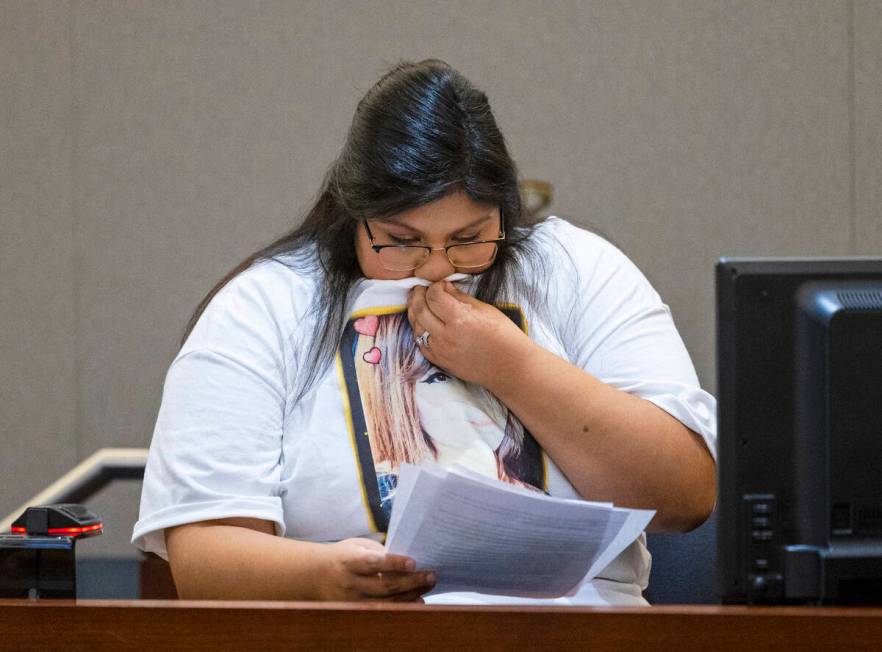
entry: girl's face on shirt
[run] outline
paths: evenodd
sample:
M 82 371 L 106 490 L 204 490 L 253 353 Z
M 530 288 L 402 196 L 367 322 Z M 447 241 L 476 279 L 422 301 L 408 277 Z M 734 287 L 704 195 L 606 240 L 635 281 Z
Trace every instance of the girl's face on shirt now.
M 446 446 L 464 448 L 484 443 L 490 451 L 497 450 L 504 437 L 504 423 L 497 423 L 485 412 L 477 399 L 462 381 L 433 366 L 415 383 L 414 392 L 420 422 L 425 431 L 435 442 Z
M 436 201 L 387 218 L 372 220 L 370 226 L 376 245 L 398 244 L 425 245 L 436 247 L 465 243 L 471 240 L 491 240 L 499 237 L 500 221 L 499 207 L 474 202 L 464 192 L 456 192 Z M 364 223 L 360 222 L 357 228 L 355 247 L 357 258 L 364 276 L 371 279 L 395 280 L 415 276 L 433 282 L 441 280 L 457 271 L 472 274 L 480 273 L 488 268 L 491 263 L 479 268 L 457 270 L 451 264 L 443 250 L 434 250 L 420 267 L 407 271 L 391 271 L 384 268 L 377 253 L 373 250 Z

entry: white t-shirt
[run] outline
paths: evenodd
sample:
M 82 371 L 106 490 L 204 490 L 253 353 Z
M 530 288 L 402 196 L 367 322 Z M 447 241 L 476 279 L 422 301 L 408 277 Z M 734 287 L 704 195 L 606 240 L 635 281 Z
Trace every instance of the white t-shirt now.
M 278 261 L 264 261 L 239 274 L 213 297 L 168 371 L 145 474 L 140 513 L 132 538 L 134 545 L 167 558 L 163 529 L 186 523 L 230 517 L 251 517 L 275 522 L 277 535 L 321 543 L 363 536 L 381 541 L 394 496 L 398 463 L 431 457 L 443 465 L 457 463 L 505 481 L 531 486 L 559 497 L 579 496 L 529 433 L 492 396 L 429 365 L 419 353 L 403 310 L 410 288 L 427 282 L 414 277 L 398 281 L 363 279 L 354 288 L 336 360 L 301 400 L 294 400 L 302 382 L 309 342 L 320 335 L 310 309 L 318 281 Z M 548 218 L 534 233 L 545 277 L 527 279 L 548 291 L 544 305 L 523 305 L 514 299 L 498 304 L 535 342 L 611 385 L 655 403 L 701 436 L 716 456 L 715 399 L 700 388 L 691 362 L 666 306 L 642 274 L 617 248 L 598 236 L 556 218 Z M 641 594 L 649 579 L 650 559 L 643 535 L 594 579 L 585 583 L 575 596 L 553 600 L 533 600 L 467 593 L 432 595 L 427 603 L 645 604 Z M 475 278 L 457 274 L 450 278 L 466 292 L 473 287 Z

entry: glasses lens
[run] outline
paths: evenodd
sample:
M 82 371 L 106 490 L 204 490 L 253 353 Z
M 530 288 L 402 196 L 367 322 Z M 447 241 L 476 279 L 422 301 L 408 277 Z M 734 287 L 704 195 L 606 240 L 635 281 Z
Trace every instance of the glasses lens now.
M 458 268 L 470 268 L 479 267 L 491 263 L 495 258 L 497 251 L 497 245 L 494 241 L 489 243 L 473 243 L 453 246 L 448 249 L 448 256 L 452 265 Z
M 414 269 L 420 266 L 427 257 L 429 252 L 423 247 L 399 246 L 394 247 L 385 247 L 378 252 L 381 263 L 385 269 L 392 271 L 406 271 Z

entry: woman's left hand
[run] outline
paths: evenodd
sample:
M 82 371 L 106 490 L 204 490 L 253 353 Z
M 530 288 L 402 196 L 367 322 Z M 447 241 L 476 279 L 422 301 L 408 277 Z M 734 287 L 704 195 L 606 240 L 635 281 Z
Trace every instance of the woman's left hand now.
M 407 304 L 407 315 L 415 336 L 429 332 L 428 344 L 419 347 L 426 360 L 463 380 L 476 383 L 491 390 L 492 379 L 502 373 L 516 373 L 518 363 L 534 345 L 524 332 L 497 308 L 460 291 L 450 281 L 438 281 L 428 287 L 418 286 L 411 291 Z

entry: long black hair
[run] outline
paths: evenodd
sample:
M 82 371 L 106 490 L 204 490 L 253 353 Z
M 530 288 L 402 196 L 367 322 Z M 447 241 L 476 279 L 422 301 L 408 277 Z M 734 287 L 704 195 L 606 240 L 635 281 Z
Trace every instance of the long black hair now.
M 305 371 L 296 398 L 303 397 L 333 359 L 345 321 L 350 289 L 362 275 L 354 250 L 358 220 L 387 217 L 434 201 L 455 192 L 464 192 L 472 201 L 499 206 L 506 230 L 506 240 L 500 242 L 495 263 L 480 275 L 475 294 L 479 300 L 494 304 L 505 292 L 536 301 L 537 288 L 526 283 L 520 267 L 529 260 L 542 264 L 531 250 L 529 237 L 536 220 L 522 208 L 515 165 L 491 111 L 486 95 L 445 62 L 433 59 L 417 63 L 403 62 L 391 69 L 359 101 L 343 150 L 328 170 L 315 203 L 300 226 L 250 256 L 228 273 L 203 299 L 188 322 L 181 342 L 182 346 L 209 302 L 231 279 L 257 262 L 271 259 L 293 267 L 300 273 L 318 274 L 319 284 L 311 310 L 316 319 L 316 335 L 307 352 Z

